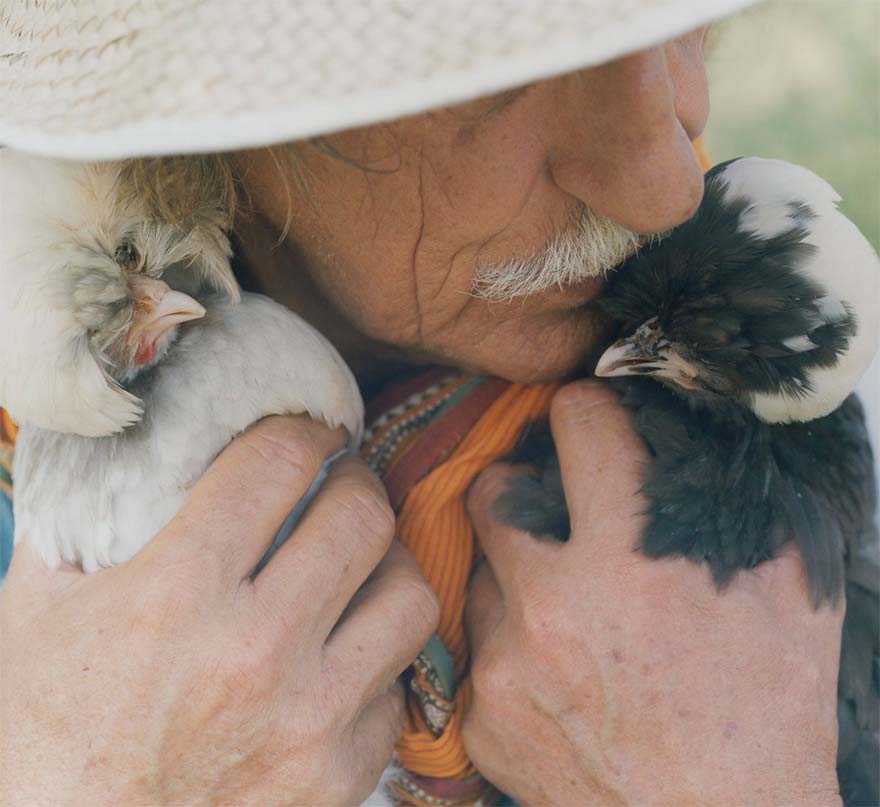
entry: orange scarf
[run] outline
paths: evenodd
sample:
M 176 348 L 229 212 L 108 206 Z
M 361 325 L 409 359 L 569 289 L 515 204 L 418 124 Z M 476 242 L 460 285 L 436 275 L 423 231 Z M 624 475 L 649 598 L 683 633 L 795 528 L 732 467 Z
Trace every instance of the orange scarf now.
M 383 478 L 397 516 L 397 537 L 413 554 L 440 600 L 441 614 L 437 633 L 405 677 L 409 684 L 405 729 L 395 749 L 402 769 L 388 784 L 401 803 L 432 807 L 493 803 L 498 794 L 478 773 L 463 748 L 461 725 L 470 702 L 469 657 L 463 618 L 469 575 L 480 553 L 465 505 L 467 489 L 485 467 L 510 455 L 528 424 L 545 418 L 559 383 L 521 385 L 483 377 L 470 377 L 436 369 L 394 385 L 370 405 L 362 455 Z
M 0 407 L 0 443 L 6 443 L 13 446 L 17 435 L 17 426 L 5 410 Z
M 396 747 L 402 766 L 415 773 L 436 778 L 461 778 L 473 774 L 475 769 L 465 753 L 461 738 L 461 722 L 470 700 L 470 687 L 465 674 L 470 659 L 462 620 L 469 574 L 478 554 L 473 529 L 465 509 L 465 492 L 480 471 L 511 453 L 527 424 L 545 417 L 552 397 L 559 385 L 554 383 L 529 386 L 512 385 L 498 397 L 459 444 L 453 454 L 411 489 L 398 515 L 397 532 L 400 540 L 414 555 L 442 604 L 438 634 L 453 658 L 457 680 L 461 682 L 456 694 L 454 714 L 442 734 L 436 738 L 427 725 L 420 709 L 411 709 L 404 733 Z

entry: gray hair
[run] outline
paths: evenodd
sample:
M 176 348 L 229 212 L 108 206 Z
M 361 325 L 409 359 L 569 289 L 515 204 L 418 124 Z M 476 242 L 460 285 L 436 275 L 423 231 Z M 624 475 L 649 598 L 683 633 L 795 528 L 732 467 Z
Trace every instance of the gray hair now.
M 491 264 L 479 264 L 473 280 L 472 295 L 491 302 L 509 302 L 555 287 L 562 287 L 584 280 L 603 276 L 654 236 L 642 236 L 581 204 L 572 214 L 572 225 L 568 230 L 556 237 L 541 251 L 526 258 Z

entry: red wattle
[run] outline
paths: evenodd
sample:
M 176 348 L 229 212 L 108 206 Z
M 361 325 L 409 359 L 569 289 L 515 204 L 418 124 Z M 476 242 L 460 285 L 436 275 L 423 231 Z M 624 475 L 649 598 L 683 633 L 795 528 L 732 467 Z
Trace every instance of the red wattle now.
M 150 362 L 155 358 L 156 346 L 155 341 L 145 345 L 142 342 L 139 346 L 134 360 L 136 365 L 141 366 Z

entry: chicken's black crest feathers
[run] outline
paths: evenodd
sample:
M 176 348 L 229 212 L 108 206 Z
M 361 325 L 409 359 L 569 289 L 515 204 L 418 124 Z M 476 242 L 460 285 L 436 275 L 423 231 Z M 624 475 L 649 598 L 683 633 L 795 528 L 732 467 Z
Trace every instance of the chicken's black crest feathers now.
M 816 248 L 807 242 L 809 222 L 816 215 L 805 200 L 790 203 L 791 228 L 770 237 L 742 228 L 742 219 L 752 203 L 744 197 L 729 199 L 722 165 L 708 174 L 704 200 L 696 215 L 654 248 L 635 255 L 612 275 L 600 305 L 618 324 L 625 335 L 655 316 L 667 340 L 690 351 L 689 357 L 705 368 L 720 394 L 783 393 L 797 397 L 810 389 L 809 369 L 832 366 L 848 344 L 856 326 L 854 315 L 845 306 L 830 304 L 828 292 L 798 268 L 813 257 Z

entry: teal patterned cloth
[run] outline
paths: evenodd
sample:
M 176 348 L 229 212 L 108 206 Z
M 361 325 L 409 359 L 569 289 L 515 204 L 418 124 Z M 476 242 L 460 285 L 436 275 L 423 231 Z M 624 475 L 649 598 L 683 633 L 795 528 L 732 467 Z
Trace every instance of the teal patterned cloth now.
M 5 575 L 12 557 L 13 541 L 13 516 L 12 501 L 5 492 L 0 491 L 0 585 Z M 9 475 L 5 468 L 0 467 L 0 479 Z

